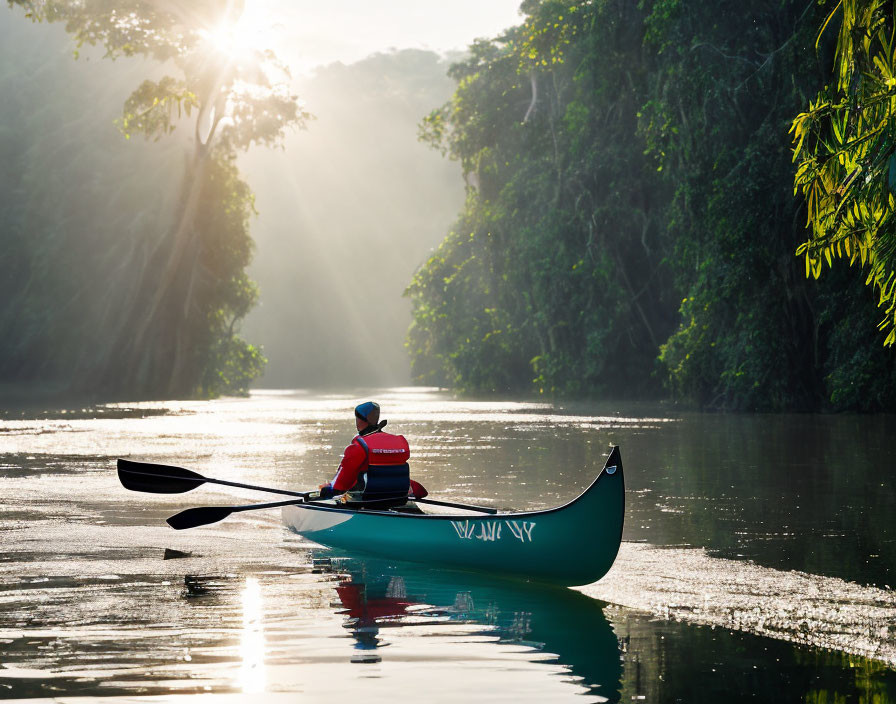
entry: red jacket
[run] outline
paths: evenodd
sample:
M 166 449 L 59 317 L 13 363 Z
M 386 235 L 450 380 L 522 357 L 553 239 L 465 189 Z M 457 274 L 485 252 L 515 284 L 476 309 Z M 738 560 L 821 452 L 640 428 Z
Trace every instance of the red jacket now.
M 352 489 L 369 466 L 398 465 L 404 464 L 408 461 L 410 453 L 407 441 L 403 436 L 386 433 L 380 431 L 363 436 L 356 436 L 345 450 L 340 465 L 334 478 L 330 483 L 335 492 L 342 493 Z M 365 450 L 365 444 L 370 452 Z

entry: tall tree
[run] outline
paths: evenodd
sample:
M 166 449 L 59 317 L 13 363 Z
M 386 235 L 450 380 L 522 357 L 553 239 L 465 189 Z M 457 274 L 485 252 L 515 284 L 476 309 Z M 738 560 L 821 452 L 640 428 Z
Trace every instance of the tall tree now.
M 681 296 L 681 326 L 662 346 L 660 355 L 675 397 L 696 402 L 702 407 L 729 410 L 774 410 L 815 407 L 822 399 L 823 337 L 819 335 L 813 288 L 803 281 L 790 253 L 802 234 L 796 204 L 783 184 L 791 177 L 786 128 L 794 107 L 818 79 L 814 63 L 801 49 L 815 27 L 812 2 L 684 3 L 673 0 L 647 2 L 647 48 L 657 54 L 656 69 L 651 76 L 650 97 L 642 110 L 641 128 L 667 182 L 675 189 L 663 217 L 675 245 L 672 259 Z
M 119 300 L 102 357 L 85 378 L 86 385 L 111 391 L 155 395 L 185 395 L 243 388 L 260 370 L 261 354 L 237 336 L 236 325 L 254 303 L 257 293 L 243 270 L 252 256 L 247 221 L 253 210 L 251 194 L 235 168 L 236 152 L 253 144 L 275 145 L 288 127 L 302 124 L 308 117 L 289 90 L 286 70 L 270 52 L 244 43 L 239 22 L 243 3 L 219 0 L 178 3 L 165 0 L 48 0 L 10 0 L 10 5 L 20 5 L 32 21 L 61 22 L 78 43 L 103 47 L 107 58 L 141 56 L 156 60 L 168 75 L 143 81 L 126 100 L 119 126 L 127 138 L 136 133 L 157 141 L 183 124 L 192 124 L 192 135 L 177 201 L 168 217 L 161 213 L 158 237 L 131 250 L 129 263 L 118 268 L 126 282 L 110 277 L 109 294 Z

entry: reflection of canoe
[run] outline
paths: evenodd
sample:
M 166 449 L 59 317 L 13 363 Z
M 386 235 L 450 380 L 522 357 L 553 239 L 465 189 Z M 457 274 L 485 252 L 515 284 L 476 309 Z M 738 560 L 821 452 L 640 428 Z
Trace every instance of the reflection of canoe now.
M 566 505 L 541 511 L 499 513 L 486 515 L 420 515 L 381 510 L 361 510 L 316 504 L 293 505 L 283 508 L 283 521 L 291 530 L 321 545 L 405 560 L 431 562 L 464 569 L 477 569 L 563 585 L 580 585 L 599 580 L 611 567 L 620 545 L 624 511 L 624 483 L 620 452 L 617 446 L 612 451 L 602 471 L 586 491 Z
M 377 652 L 382 647 L 401 640 L 399 630 L 406 627 L 418 634 L 420 627 L 435 636 L 442 627 L 462 651 L 467 640 L 456 625 L 466 624 L 466 636 L 497 636 L 500 642 L 532 647 L 542 654 L 532 662 L 551 663 L 543 655 L 550 652 L 582 685 L 603 698 L 618 702 L 622 668 L 618 641 L 604 613 L 605 604 L 576 591 L 493 579 L 482 573 L 449 571 L 421 565 L 349 556 L 336 552 L 330 568 L 342 577 L 336 589 L 347 623 L 357 641 L 356 649 L 363 652 Z

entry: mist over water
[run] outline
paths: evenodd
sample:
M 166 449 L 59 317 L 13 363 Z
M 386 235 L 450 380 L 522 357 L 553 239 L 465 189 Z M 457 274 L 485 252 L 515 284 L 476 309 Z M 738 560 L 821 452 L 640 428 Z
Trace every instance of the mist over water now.
M 259 386 L 270 387 L 350 388 L 355 385 L 399 385 L 409 382 L 409 360 L 403 344 L 410 321 L 410 302 L 402 296 L 415 271 L 445 236 L 463 203 L 463 182 L 458 163 L 447 161 L 436 151 L 417 141 L 417 127 L 424 116 L 450 98 L 455 84 L 445 75 L 450 61 L 430 51 L 406 50 L 376 55 L 348 66 L 338 63 L 319 69 L 313 77 L 298 82 L 297 93 L 317 119 L 287 138 L 282 151 L 255 149 L 241 159 L 241 167 L 254 191 L 259 215 L 252 228 L 257 247 L 250 273 L 260 286 L 260 304 L 246 319 L 242 328 L 248 340 L 262 345 L 269 362 Z

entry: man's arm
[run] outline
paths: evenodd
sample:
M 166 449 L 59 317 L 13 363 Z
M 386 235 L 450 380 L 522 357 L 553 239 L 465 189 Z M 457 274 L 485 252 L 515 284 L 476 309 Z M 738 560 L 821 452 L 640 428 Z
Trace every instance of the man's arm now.
M 358 482 L 358 476 L 366 461 L 366 453 L 358 444 L 353 442 L 345 449 L 343 457 L 336 474 L 331 482 L 327 485 L 332 489 L 333 493 L 343 493 L 351 489 Z

